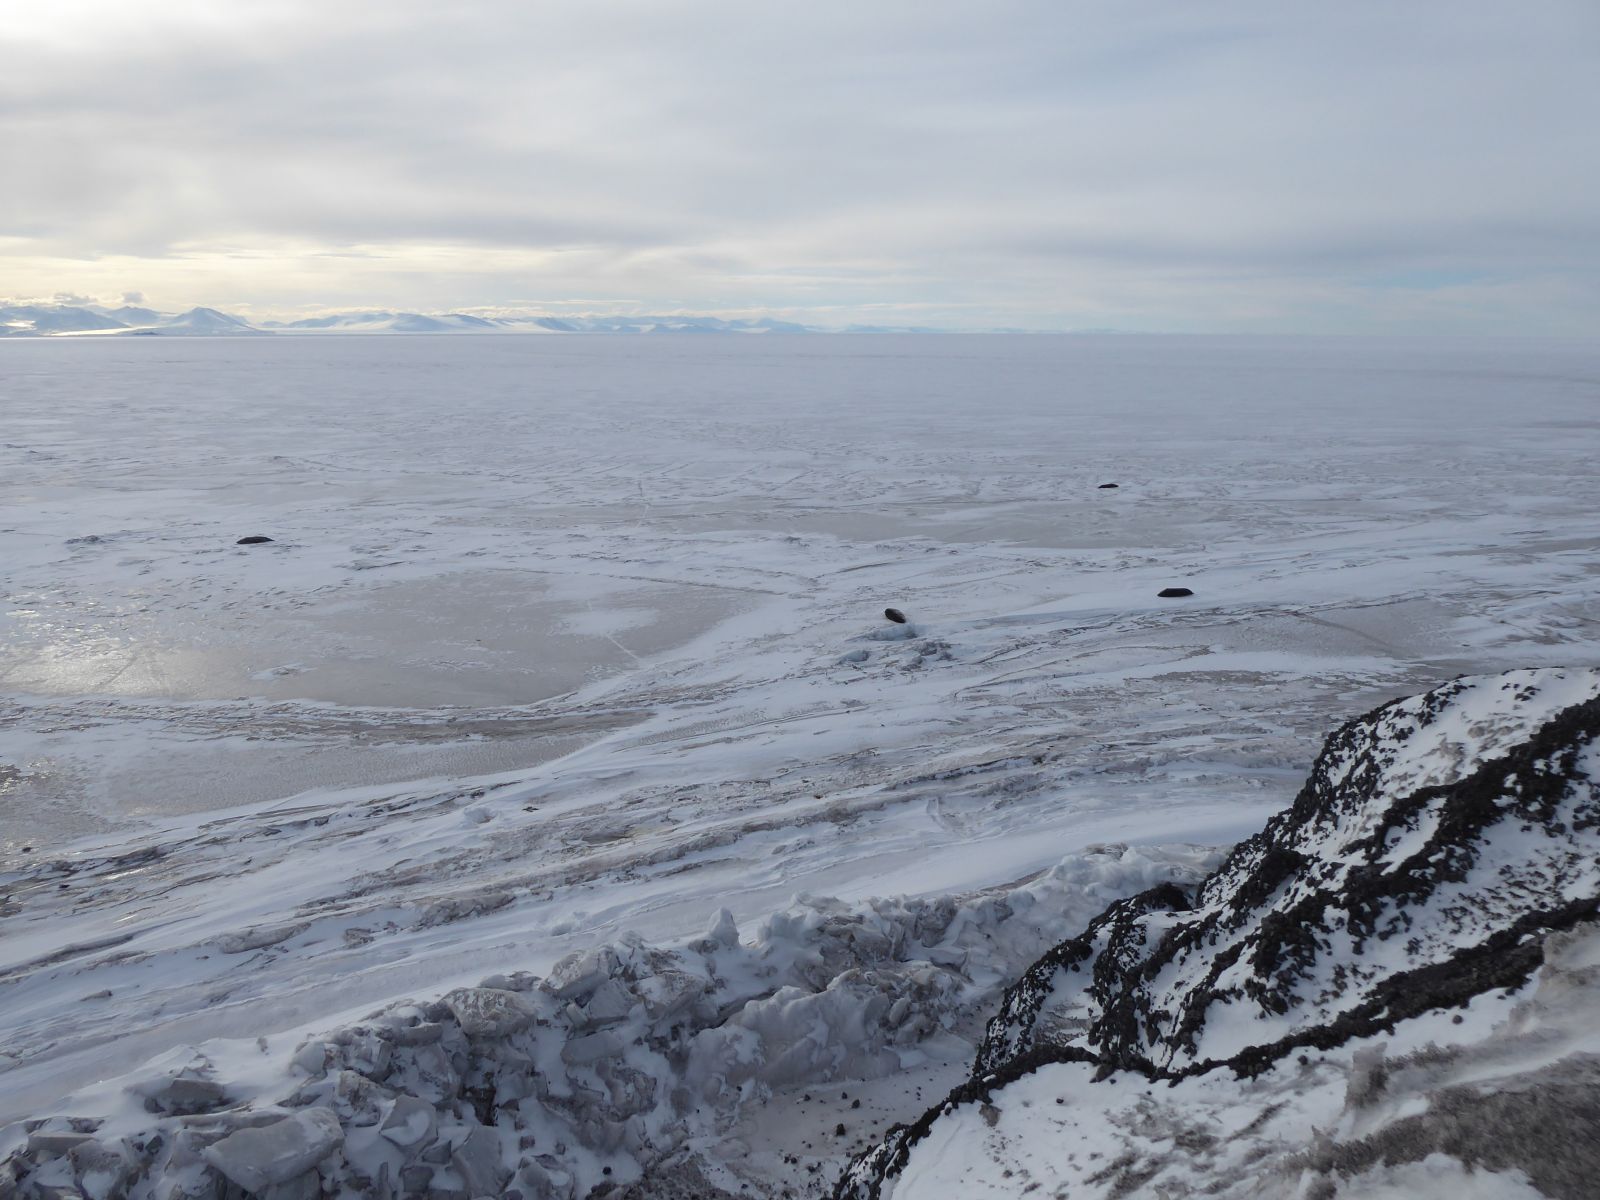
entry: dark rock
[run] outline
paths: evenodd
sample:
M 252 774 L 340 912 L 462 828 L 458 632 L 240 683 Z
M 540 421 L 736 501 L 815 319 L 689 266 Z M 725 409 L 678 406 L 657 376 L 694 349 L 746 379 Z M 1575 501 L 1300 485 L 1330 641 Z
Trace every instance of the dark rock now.
M 895 608 L 890 607 L 884 610 L 884 616 L 890 621 L 897 624 L 903 624 L 907 623 L 907 618 L 903 612 Z
M 1163 598 L 1178 598 L 1195 595 L 1191 589 L 1184 587 L 1168 587 L 1161 589 L 1158 593 L 1158 597 Z
M 692 1153 L 681 1151 L 652 1166 L 646 1177 L 607 1198 L 617 1200 L 739 1200 L 739 1194 L 719 1187 L 706 1178 L 700 1163 Z
M 270 543 L 274 541 L 272 538 L 260 535 L 252 535 L 239 538 L 236 543 L 238 545 L 250 545 Z

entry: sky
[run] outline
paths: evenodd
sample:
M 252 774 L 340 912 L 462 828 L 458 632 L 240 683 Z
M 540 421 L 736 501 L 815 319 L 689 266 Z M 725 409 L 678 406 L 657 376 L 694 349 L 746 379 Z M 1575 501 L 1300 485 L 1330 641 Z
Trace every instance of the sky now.
M 205 304 L 263 318 L 356 308 L 584 313 L 688 312 L 947 327 L 1287 333 L 1600 334 L 1600 4 L 1592 0 L 1342 0 L 1338 3 L 1159 0 L 808 0 L 804 5 L 715 0 L 49 0 L 0 12 L 0 298 L 136 296 L 167 310 Z

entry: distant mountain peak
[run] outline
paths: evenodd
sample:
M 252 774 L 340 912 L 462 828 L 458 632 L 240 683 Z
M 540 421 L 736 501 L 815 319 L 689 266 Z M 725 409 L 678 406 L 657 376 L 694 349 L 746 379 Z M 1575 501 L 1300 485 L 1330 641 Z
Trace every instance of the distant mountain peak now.
M 187 328 L 198 331 L 259 332 L 253 325 L 241 318 L 209 307 L 196 307 L 186 312 L 163 320 L 159 323 L 169 329 Z

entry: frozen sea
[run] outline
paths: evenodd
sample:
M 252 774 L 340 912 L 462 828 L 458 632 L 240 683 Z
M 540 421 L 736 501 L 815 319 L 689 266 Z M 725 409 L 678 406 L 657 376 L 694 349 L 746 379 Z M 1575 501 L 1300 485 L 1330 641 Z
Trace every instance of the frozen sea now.
M 1600 346 L 1565 342 L 955 336 L 505 337 L 8 340 L 0 353 L 0 1119 L 45 1110 L 72 1091 L 182 1043 L 274 1036 L 499 971 L 543 969 L 565 952 L 632 930 L 661 941 L 698 933 L 721 906 L 746 923 L 809 893 L 843 897 L 945 894 L 1015 883 L 1096 842 L 1227 844 L 1289 802 L 1324 735 L 1348 716 L 1462 673 L 1600 661 Z M 221 939 L 259 928 L 295 930 L 252 955 L 207 953 Z

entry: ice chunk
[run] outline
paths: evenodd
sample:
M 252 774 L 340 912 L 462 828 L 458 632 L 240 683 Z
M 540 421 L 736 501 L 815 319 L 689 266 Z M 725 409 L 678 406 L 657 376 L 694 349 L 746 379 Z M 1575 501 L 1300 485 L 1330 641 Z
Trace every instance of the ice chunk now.
M 201 1152 L 205 1160 L 231 1181 L 247 1191 L 259 1191 L 271 1185 L 284 1183 L 308 1172 L 340 1145 L 342 1138 L 341 1126 L 334 1112 L 324 1108 L 309 1108 L 268 1125 L 237 1130 Z
M 735 920 L 730 910 L 725 907 L 719 909 L 707 933 L 708 939 L 730 949 L 739 946 L 739 934 Z
M 621 965 L 616 953 L 610 946 L 603 946 L 596 949 L 568 955 L 556 963 L 542 986 L 561 1000 L 583 1000 L 595 991 L 601 983 L 620 972 Z
M 224 1087 L 211 1079 L 180 1075 L 176 1076 L 161 1076 L 135 1085 L 131 1090 L 145 1098 L 147 1110 L 164 1114 L 183 1115 L 210 1112 L 228 1103 L 229 1097 Z
M 599 986 L 590 998 L 583 1010 L 584 1019 L 591 1025 L 604 1025 L 613 1024 L 626 1018 L 636 1002 L 636 998 L 618 981 L 612 978 Z
M 464 1182 L 469 1196 L 499 1196 L 509 1173 L 502 1163 L 499 1139 L 493 1130 L 480 1125 L 476 1127 L 456 1149 L 451 1159 L 451 1166 Z
M 29 1135 L 27 1142 L 28 1152 L 41 1159 L 63 1155 L 82 1144 L 93 1141 L 93 1135 L 66 1130 L 39 1130 Z
M 437 1113 L 434 1107 L 415 1097 L 407 1095 L 401 1095 L 396 1097 L 379 1128 L 380 1135 L 396 1145 L 406 1149 L 432 1140 L 437 1130 Z
M 561 1059 L 571 1065 L 585 1065 L 603 1058 L 615 1056 L 621 1053 L 624 1043 L 611 1031 L 600 1031 L 567 1041 L 561 1049 Z
M 535 1014 L 532 1004 L 519 993 L 493 988 L 460 988 L 446 994 L 442 999 L 468 1037 L 503 1037 L 526 1027 L 533 1021 Z

